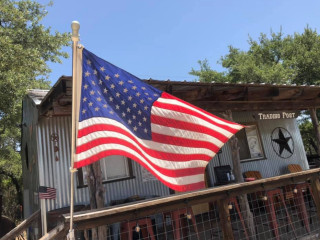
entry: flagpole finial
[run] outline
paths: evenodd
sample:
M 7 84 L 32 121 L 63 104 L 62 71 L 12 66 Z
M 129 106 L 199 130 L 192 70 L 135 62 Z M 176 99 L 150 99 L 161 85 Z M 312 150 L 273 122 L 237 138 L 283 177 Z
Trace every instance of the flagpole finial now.
M 79 35 L 80 23 L 77 21 L 72 21 L 71 27 L 72 29 L 72 40 L 75 41 L 79 41 Z

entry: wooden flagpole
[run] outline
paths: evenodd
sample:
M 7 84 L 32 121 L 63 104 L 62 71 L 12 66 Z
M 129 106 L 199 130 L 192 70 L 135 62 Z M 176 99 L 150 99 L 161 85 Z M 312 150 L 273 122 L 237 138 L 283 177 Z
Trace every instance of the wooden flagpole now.
M 72 132 L 71 151 L 70 182 L 70 228 L 69 232 L 68 237 L 69 240 L 73 240 L 75 239 L 74 234 L 73 224 L 74 202 L 74 174 L 76 171 L 76 169 L 74 169 L 75 147 L 76 135 L 76 128 L 77 104 L 77 70 L 77 50 L 79 38 L 79 32 L 80 26 L 79 22 L 75 21 L 73 21 L 71 25 L 72 31 L 72 43 L 73 41 L 72 48 L 73 48 L 72 55 L 73 60 L 72 63 Z

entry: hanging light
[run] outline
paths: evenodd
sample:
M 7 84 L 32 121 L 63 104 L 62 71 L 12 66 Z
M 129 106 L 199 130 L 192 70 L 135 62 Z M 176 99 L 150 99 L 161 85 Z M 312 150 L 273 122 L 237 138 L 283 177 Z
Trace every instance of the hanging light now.
M 135 230 L 137 233 L 140 232 L 140 227 L 138 223 L 137 222 L 135 229 Z
M 233 206 L 229 201 L 228 208 L 230 211 L 233 207 Z
M 266 201 L 267 201 L 268 197 L 267 196 L 263 196 L 263 200 Z
M 295 187 L 293 190 L 293 191 L 296 195 L 298 193 L 298 189 Z
M 186 216 L 188 220 L 189 218 L 189 221 L 192 217 L 190 213 L 191 212 L 187 212 Z

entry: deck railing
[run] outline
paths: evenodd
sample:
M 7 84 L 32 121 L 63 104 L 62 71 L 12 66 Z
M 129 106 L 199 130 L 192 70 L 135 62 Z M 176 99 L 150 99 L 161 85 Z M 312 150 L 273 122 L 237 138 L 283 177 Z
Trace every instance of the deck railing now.
M 28 218 L 23 221 L 16 227 L 9 232 L 4 236 L 0 239 L 3 240 L 10 240 L 15 239 L 20 240 L 28 239 L 28 228 L 32 226 L 32 229 L 37 229 L 37 233 L 32 234 L 39 237 L 38 238 L 42 237 L 41 236 L 41 221 L 40 210 L 39 210 L 34 213 Z
M 95 239 L 95 232 L 91 229 L 105 229 L 107 233 L 105 239 L 113 240 L 124 239 L 212 239 L 248 239 L 318 239 L 320 231 L 320 184 L 319 180 L 320 168 L 304 171 L 270 178 L 206 189 L 194 192 L 185 193 L 109 207 L 97 210 L 78 212 L 74 214 L 74 226 L 76 239 Z M 64 239 L 68 231 L 70 216 L 64 214 L 64 223 L 47 235 L 44 239 Z
M 90 237 L 90 229 L 100 226 L 106 226 L 108 233 L 108 239 L 139 239 L 179 239 L 185 237 L 192 239 L 294 239 L 305 237 L 311 239 L 319 234 L 320 230 L 320 184 L 319 180 L 320 168 L 270 178 L 206 189 L 199 191 L 142 201 L 91 211 L 79 212 L 74 215 L 76 233 L 80 237 Z M 244 198 L 248 199 L 249 207 L 249 212 L 243 207 L 245 203 Z M 69 222 L 69 216 L 65 215 L 65 222 Z

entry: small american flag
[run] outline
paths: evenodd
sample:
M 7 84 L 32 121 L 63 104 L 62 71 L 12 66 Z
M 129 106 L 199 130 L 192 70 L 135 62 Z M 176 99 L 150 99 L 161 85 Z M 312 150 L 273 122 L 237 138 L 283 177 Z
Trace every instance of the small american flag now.
M 166 185 L 175 190 L 180 191 L 196 190 L 205 187 L 204 176 L 205 167 L 227 140 L 244 126 L 221 119 L 165 92 L 159 90 L 147 84 L 131 74 L 96 56 L 83 48 L 82 57 L 82 80 L 80 102 L 78 133 L 76 145 L 76 156 L 74 167 L 78 168 L 92 163 L 104 157 L 111 155 L 124 155 L 138 162 Z
M 42 199 L 55 199 L 56 197 L 56 189 L 54 188 L 43 186 L 39 186 L 39 198 Z

